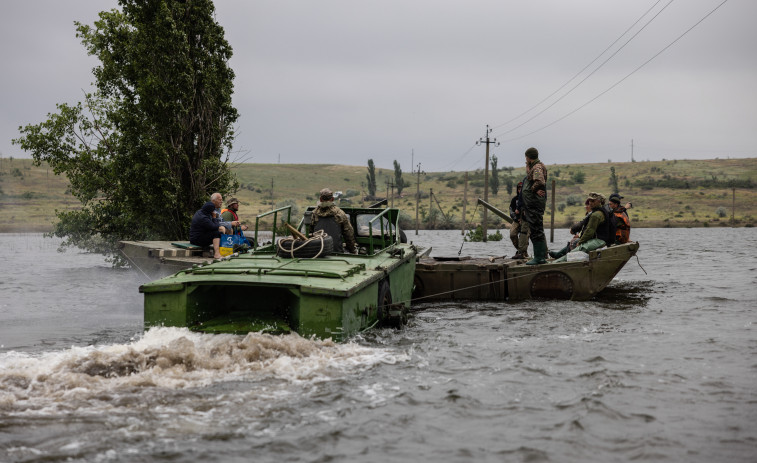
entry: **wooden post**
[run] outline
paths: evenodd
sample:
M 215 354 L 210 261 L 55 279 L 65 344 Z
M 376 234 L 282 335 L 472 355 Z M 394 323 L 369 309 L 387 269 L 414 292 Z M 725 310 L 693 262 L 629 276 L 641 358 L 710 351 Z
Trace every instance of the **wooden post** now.
M 421 169 L 421 163 L 418 163 L 417 168 L 417 177 L 416 200 L 416 227 L 415 234 L 418 235 L 419 225 L 419 212 L 420 190 L 420 177 L 422 172 Z
M 735 187 L 733 187 L 732 190 L 732 195 L 733 193 L 732 200 L 732 216 L 731 221 L 732 227 L 735 227 Z
M 433 188 L 430 188 L 429 201 L 429 209 L 428 213 L 429 223 L 430 225 L 431 213 L 433 205 Z
M 552 182 L 552 186 L 551 209 L 551 226 L 550 239 L 550 243 L 553 243 L 554 241 L 555 207 L 555 198 L 556 182 L 553 178 Z
M 466 214 L 467 197 L 468 181 L 468 172 L 465 172 L 464 196 L 462 212 L 461 235 L 465 235 L 466 223 L 466 218 L 465 220 Z

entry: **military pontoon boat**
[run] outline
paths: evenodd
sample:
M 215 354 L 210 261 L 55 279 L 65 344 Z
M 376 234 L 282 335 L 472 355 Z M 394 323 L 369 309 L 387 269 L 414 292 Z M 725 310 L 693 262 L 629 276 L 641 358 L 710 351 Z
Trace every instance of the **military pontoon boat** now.
M 196 265 L 167 277 L 142 285 L 139 290 L 144 294 L 144 326 L 180 326 L 203 332 L 240 334 L 255 331 L 275 333 L 296 332 L 303 336 L 334 339 L 340 341 L 356 333 L 382 323 L 396 325 L 404 324 L 410 302 L 418 247 L 402 242 L 397 224 L 399 217 L 398 209 L 345 208 L 356 231 L 356 239 L 360 254 L 334 252 L 327 255 L 318 255 L 320 250 L 333 246 L 321 236 L 302 240 L 286 249 L 281 245 L 282 239 L 276 236 L 279 231 L 279 214 L 292 211 L 288 206 L 257 216 L 255 232 L 257 238 L 260 219 L 271 214 L 273 218 L 273 238 L 268 246 L 256 246 L 251 254 L 236 254 L 207 265 Z M 305 219 L 295 230 L 307 233 L 313 230 Z

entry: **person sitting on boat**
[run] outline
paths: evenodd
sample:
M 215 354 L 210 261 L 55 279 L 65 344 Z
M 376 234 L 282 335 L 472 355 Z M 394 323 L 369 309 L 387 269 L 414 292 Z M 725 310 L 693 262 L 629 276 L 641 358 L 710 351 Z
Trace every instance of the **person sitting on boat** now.
M 555 259 L 562 257 L 570 251 L 576 248 L 580 239 L 580 235 L 587 224 L 592 211 L 591 204 L 588 198 L 585 202 L 585 211 L 586 209 L 585 218 L 571 226 L 570 232 L 573 236 L 566 246 L 558 251 L 548 251 L 549 256 Z
M 587 199 L 591 207 L 592 211 L 586 220 L 586 224 L 581 233 L 577 246 L 568 253 L 580 251 L 588 253 L 590 251 L 598 249 L 602 247 L 608 246 L 614 243 L 614 230 L 611 234 L 610 219 L 610 214 L 603 206 L 606 200 L 600 193 L 590 192 Z M 567 254 L 553 261 L 556 262 L 563 262 L 567 260 Z
M 616 228 L 615 241 L 618 244 L 628 243 L 630 240 L 630 231 L 631 227 L 630 220 L 627 213 L 627 207 L 631 207 L 631 203 L 629 203 L 625 206 L 621 206 L 620 204 L 623 197 L 616 193 L 612 193 L 609 198 L 609 203 L 612 213 L 615 217 L 615 224 Z
M 246 231 L 248 229 L 247 225 L 241 224 L 237 213 L 239 208 L 239 200 L 233 197 L 226 201 L 226 208 L 221 211 L 221 220 L 227 222 L 231 224 L 235 223 L 240 224 L 236 226 L 232 225 L 232 234 L 238 234 L 242 231 Z
M 510 212 L 513 222 L 510 227 L 510 238 L 516 250 L 516 254 L 512 256 L 512 259 L 526 259 L 529 257 L 527 251 L 528 247 L 529 233 L 528 223 L 522 220 L 521 213 L 523 208 L 522 193 L 523 182 L 519 182 L 516 188 L 516 194 L 512 199 L 510 205 Z
M 224 221 L 222 218 L 222 212 L 221 207 L 223 204 L 223 197 L 220 192 L 216 192 L 211 195 L 210 200 L 215 206 L 215 222 L 220 226 L 224 227 L 226 234 L 233 234 L 233 227 L 240 225 L 239 221 Z
M 312 225 L 314 231 L 322 230 L 327 234 L 332 237 L 334 245 L 334 252 L 344 252 L 343 243 L 349 252 L 354 254 L 357 250 L 357 246 L 353 228 L 346 213 L 340 208 L 334 204 L 334 198 L 333 193 L 329 188 L 325 188 L 320 191 L 317 206 L 312 215 Z
M 220 253 L 220 240 L 221 234 L 225 233 L 224 227 L 218 225 L 214 216 L 215 212 L 215 206 L 213 202 L 206 202 L 200 210 L 196 211 L 192 219 L 189 234 L 189 242 L 194 245 L 203 247 L 204 248 L 212 245 L 214 256 L 217 259 L 222 257 Z

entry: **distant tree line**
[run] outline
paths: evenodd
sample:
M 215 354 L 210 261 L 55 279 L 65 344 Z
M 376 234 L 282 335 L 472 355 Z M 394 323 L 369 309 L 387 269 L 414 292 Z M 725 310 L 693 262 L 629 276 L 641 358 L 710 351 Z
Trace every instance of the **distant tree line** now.
M 635 180 L 629 184 L 638 188 L 646 190 L 657 188 L 684 189 L 703 188 L 737 188 L 750 189 L 755 188 L 755 184 L 751 178 L 743 179 L 719 179 L 714 176 L 711 178 L 697 179 L 674 177 L 667 174 L 660 178 L 654 178 L 650 176 Z

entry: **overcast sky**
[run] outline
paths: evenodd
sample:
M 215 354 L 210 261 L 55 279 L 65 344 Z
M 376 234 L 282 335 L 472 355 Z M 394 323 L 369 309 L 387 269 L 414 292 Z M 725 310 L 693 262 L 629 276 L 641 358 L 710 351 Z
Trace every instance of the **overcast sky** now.
M 522 166 L 524 149 L 535 145 L 546 163 L 630 161 L 632 149 L 636 160 L 757 157 L 757 1 L 729 0 L 686 34 L 688 30 L 720 5 L 723 0 L 520 0 L 278 0 L 230 1 L 216 1 L 217 17 L 235 53 L 230 63 L 236 74 L 233 103 L 240 113 L 234 159 L 260 163 L 333 163 L 363 166 L 373 157 L 378 167 L 390 168 L 396 158 L 407 173 L 420 162 L 424 171 L 462 171 L 483 167 L 484 147 L 475 145 L 489 124 L 501 146 L 492 149 L 501 166 Z M 59 102 L 79 102 L 93 79 L 91 70 L 96 64 L 75 36 L 74 20 L 92 25 L 99 11 L 118 5 L 111 0 L 4 0 L 0 20 L 1 71 L 0 76 L 0 152 L 2 156 L 29 157 L 10 141 L 19 135 L 18 126 L 43 121 Z

